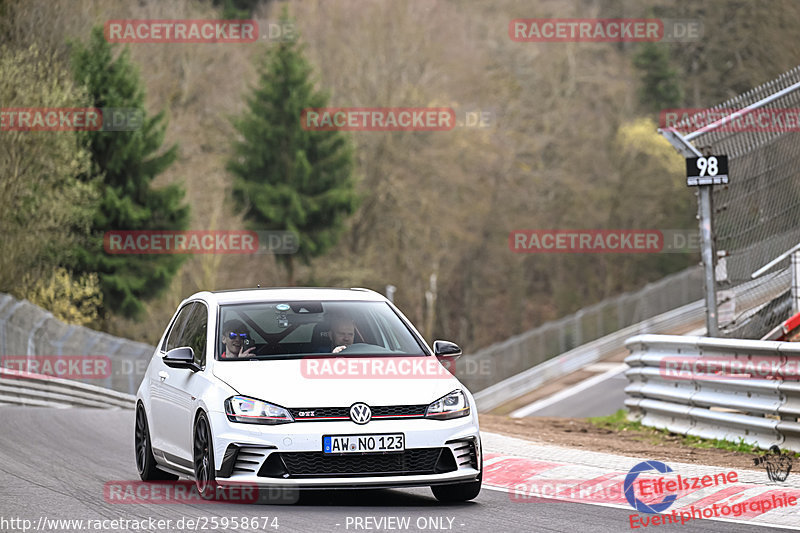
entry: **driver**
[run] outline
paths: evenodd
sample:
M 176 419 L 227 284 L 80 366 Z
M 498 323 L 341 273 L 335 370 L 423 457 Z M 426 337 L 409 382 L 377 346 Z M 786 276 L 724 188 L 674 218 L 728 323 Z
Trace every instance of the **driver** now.
M 334 347 L 331 353 L 338 353 L 344 350 L 353 344 L 355 335 L 355 322 L 350 318 L 342 316 L 337 316 L 332 319 L 330 323 L 329 337 Z
M 242 350 L 246 339 L 249 339 L 249 333 L 244 323 L 237 319 L 233 319 L 225 322 L 223 329 L 223 337 L 222 341 L 225 346 L 225 350 L 220 357 L 226 359 L 245 357 L 249 355 L 255 350 L 255 346 L 251 347 L 246 350 Z

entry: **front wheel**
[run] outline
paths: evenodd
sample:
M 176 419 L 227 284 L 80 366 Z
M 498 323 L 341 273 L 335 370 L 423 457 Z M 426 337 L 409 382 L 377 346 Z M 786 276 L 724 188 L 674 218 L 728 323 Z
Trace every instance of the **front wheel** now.
M 142 404 L 138 404 L 136 410 L 135 435 L 135 449 L 137 470 L 140 476 L 143 481 L 170 481 L 177 480 L 179 476 L 160 470 L 157 466 L 152 450 L 148 424 L 146 414 Z
M 214 498 L 216 489 L 215 472 L 215 467 L 211 434 L 210 427 L 205 414 L 201 413 L 198 417 L 195 424 L 193 449 L 195 482 L 197 490 L 200 496 L 205 499 L 210 499 Z
M 482 483 L 482 472 L 476 481 L 462 483 L 443 485 L 435 485 L 430 487 L 437 500 L 450 503 L 455 502 L 462 502 L 471 500 L 477 497 L 480 492 Z

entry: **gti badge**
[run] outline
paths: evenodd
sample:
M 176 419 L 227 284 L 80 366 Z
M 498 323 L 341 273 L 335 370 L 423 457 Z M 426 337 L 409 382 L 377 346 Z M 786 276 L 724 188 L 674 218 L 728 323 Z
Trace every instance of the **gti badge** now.
M 367 404 L 363 403 L 356 403 L 351 406 L 350 411 L 350 416 L 351 420 L 357 424 L 363 425 L 369 422 L 372 415 L 371 410 Z

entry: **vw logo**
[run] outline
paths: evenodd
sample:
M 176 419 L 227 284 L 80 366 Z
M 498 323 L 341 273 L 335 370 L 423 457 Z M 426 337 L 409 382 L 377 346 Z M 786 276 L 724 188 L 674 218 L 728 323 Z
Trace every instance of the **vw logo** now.
M 372 414 L 369 406 L 364 403 L 356 403 L 351 406 L 350 411 L 350 416 L 351 420 L 357 424 L 362 425 L 368 423 L 371 419 Z

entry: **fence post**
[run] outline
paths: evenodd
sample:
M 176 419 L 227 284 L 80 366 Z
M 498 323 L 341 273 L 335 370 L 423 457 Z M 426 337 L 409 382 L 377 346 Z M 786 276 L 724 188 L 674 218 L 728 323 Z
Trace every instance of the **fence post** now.
M 706 312 L 706 329 L 708 337 L 719 337 L 717 314 L 714 238 L 713 229 L 713 210 L 712 185 L 700 185 L 698 193 L 698 213 L 702 248 L 701 253 L 704 270 L 704 277 Z M 682 156 L 687 158 L 702 157 L 702 153 L 689 142 L 695 136 L 697 132 L 683 136 L 673 129 L 660 129 L 658 130 Z
M 706 307 L 706 329 L 708 337 L 719 337 L 718 316 L 716 293 L 715 262 L 715 251 L 713 231 L 713 210 L 712 185 L 701 185 L 699 193 L 699 208 L 702 250 L 702 260 L 704 268 L 704 276 Z
M 596 318 L 597 338 L 603 337 L 606 334 L 604 328 L 603 330 L 604 324 L 604 315 L 608 307 L 607 305 L 603 305 L 600 311 L 596 312 Z

